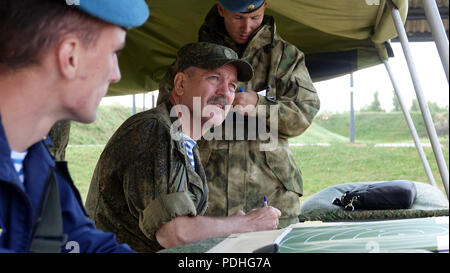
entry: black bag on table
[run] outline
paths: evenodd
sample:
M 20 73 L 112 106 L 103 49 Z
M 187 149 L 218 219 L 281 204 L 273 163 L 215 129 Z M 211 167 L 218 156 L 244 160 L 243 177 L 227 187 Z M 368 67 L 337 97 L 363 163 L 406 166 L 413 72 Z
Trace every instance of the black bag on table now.
M 392 181 L 369 184 L 358 187 L 350 191 L 345 192 L 340 199 L 336 198 L 332 203 L 342 207 L 346 210 L 352 211 L 356 209 L 369 210 L 400 209 L 410 209 L 414 201 L 417 193 L 416 188 L 414 183 L 410 181 L 405 181 L 400 180 L 396 181 Z

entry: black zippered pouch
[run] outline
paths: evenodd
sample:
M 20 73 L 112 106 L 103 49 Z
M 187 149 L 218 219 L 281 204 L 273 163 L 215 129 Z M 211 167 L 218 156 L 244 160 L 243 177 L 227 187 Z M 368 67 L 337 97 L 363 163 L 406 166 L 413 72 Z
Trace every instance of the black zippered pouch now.
M 395 181 L 381 182 L 360 186 L 350 191 L 346 191 L 341 197 L 333 200 L 333 204 L 340 206 L 349 211 L 358 210 L 376 210 L 399 209 L 410 209 L 417 195 L 417 191 L 414 183 L 410 181 L 397 180 Z

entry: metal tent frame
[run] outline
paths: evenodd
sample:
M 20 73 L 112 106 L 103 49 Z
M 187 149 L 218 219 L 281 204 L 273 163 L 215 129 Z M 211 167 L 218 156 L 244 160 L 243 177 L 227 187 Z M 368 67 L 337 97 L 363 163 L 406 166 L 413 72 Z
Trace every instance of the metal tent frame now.
M 432 146 L 433 151 L 447 196 L 449 200 L 449 180 L 448 182 L 449 173 L 437 135 L 430 111 L 428 107 L 411 52 L 406 32 L 398 8 L 392 0 L 387 0 L 387 5 L 391 12 L 394 22 L 402 47 L 419 104 L 421 113 L 425 123 L 428 136 Z M 442 21 L 441 21 L 436 2 L 433 0 L 423 0 L 426 16 L 431 28 L 434 40 L 436 44 L 441 60 L 444 69 L 448 80 L 449 72 L 449 44 Z M 436 186 L 436 184 L 418 136 L 417 131 L 413 123 L 409 112 L 406 108 L 405 104 L 389 64 L 388 60 L 383 60 L 384 64 L 393 85 L 395 93 L 407 122 L 418 152 L 421 159 L 430 184 Z

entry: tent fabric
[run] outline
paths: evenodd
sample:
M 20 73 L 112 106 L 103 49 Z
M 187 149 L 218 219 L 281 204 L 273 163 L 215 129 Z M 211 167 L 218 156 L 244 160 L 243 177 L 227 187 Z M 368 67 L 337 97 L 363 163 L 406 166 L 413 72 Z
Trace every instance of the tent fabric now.
M 378 64 L 388 57 L 389 41 L 397 36 L 391 15 L 384 0 L 267 0 L 268 6 L 266 14 L 274 16 L 279 34 L 287 41 L 295 45 L 306 54 L 306 64 L 314 81 L 332 78 Z M 122 74 L 122 79 L 119 83 L 111 85 L 108 96 L 147 92 L 158 89 L 158 84 L 174 60 L 178 49 L 186 43 L 198 41 L 198 30 L 208 12 L 218 0 L 149 0 L 148 4 L 152 14 L 146 23 L 141 27 L 128 31 L 126 46 L 119 58 L 119 62 Z M 406 20 L 408 5 L 408 0 L 392 0 L 399 9 L 402 19 Z

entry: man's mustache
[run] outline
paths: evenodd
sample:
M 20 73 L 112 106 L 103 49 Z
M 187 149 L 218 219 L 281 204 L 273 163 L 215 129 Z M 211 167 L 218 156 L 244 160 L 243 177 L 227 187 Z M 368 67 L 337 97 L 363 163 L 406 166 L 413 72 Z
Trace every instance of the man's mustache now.
M 208 104 L 215 103 L 219 103 L 225 106 L 225 105 L 229 105 L 229 104 L 228 100 L 224 97 L 218 96 L 213 96 L 215 97 L 211 97 L 207 102 Z

